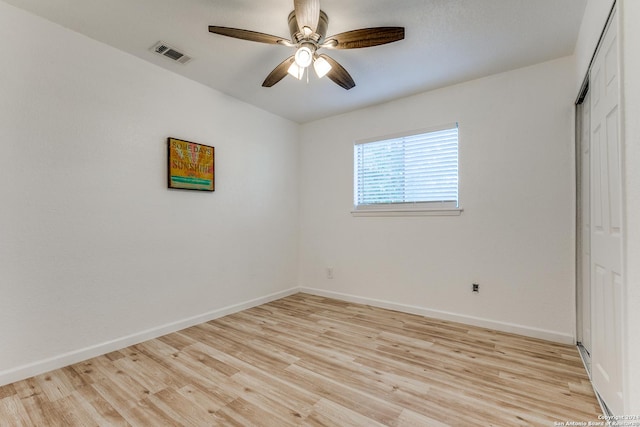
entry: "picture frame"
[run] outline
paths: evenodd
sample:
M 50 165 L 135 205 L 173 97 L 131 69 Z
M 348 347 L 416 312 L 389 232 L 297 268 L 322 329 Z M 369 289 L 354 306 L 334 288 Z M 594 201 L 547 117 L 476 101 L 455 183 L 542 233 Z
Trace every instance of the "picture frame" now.
M 180 139 L 169 137 L 167 142 L 168 150 L 168 188 L 175 189 L 179 189 L 215 192 L 215 147 L 187 141 Z

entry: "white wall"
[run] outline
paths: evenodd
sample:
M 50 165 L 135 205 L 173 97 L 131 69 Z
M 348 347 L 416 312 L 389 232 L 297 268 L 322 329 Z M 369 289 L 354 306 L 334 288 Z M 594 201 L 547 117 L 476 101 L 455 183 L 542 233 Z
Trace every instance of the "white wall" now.
M 624 297 L 625 307 L 624 329 L 626 382 L 625 387 L 625 406 L 627 414 L 640 414 L 640 266 L 640 106 L 640 52 L 637 47 L 640 36 L 640 3 L 636 0 L 622 0 L 621 7 L 622 70 L 623 110 L 623 131 L 625 160 L 623 165 L 624 175 L 625 207 L 625 245 L 624 249 L 625 281 L 626 288 Z
M 300 163 L 301 238 L 300 243 L 300 285 L 320 292 L 428 314 L 571 343 L 575 337 L 574 263 L 574 217 L 573 112 L 575 63 L 572 57 L 504 73 L 304 125 L 301 132 Z M 460 217 L 354 217 L 350 214 L 353 204 L 353 144 L 356 140 L 458 121 L 459 125 L 460 199 L 464 211 Z M 334 279 L 326 279 L 326 266 L 334 267 Z M 479 295 L 471 293 L 472 281 L 480 284 Z
M 576 97 L 579 88 L 586 76 L 590 63 L 612 7 L 615 0 L 587 0 L 587 2 L 575 48 L 576 64 Z
M 4 41 L 4 59 L 0 63 L 0 128 L 2 132 L 0 169 L 0 384 L 110 348 L 158 333 L 213 314 L 297 286 L 297 151 L 298 125 L 225 96 L 220 93 L 0 2 L 0 39 Z M 166 138 L 172 136 L 216 147 L 216 189 L 214 193 L 168 190 L 166 182 Z

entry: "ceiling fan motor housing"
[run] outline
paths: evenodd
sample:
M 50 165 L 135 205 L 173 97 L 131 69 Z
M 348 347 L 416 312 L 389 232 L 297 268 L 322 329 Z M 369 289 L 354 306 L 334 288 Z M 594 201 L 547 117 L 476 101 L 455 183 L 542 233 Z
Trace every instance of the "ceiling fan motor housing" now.
M 319 17 L 319 21 L 317 25 L 316 32 L 307 37 L 299 30 L 296 18 L 295 11 L 293 11 L 289 14 L 288 23 L 292 41 L 297 44 L 298 44 L 304 41 L 310 41 L 316 44 L 321 44 L 326 36 L 328 25 L 328 15 L 321 9 Z

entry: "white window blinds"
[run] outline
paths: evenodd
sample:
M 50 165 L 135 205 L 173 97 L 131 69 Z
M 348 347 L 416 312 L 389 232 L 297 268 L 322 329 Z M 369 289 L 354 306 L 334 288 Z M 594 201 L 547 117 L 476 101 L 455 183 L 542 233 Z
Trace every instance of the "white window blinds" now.
M 427 203 L 450 207 L 458 207 L 458 125 L 454 124 L 443 129 L 423 133 L 401 136 L 383 140 L 356 143 L 354 149 L 354 201 L 356 208 L 386 204 Z

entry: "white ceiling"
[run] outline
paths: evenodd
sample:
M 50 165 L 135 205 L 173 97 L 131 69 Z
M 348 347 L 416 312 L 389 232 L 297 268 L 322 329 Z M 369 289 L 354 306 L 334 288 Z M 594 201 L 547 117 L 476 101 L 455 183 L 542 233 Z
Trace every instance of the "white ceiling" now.
M 363 49 L 325 51 L 344 66 L 355 80 L 357 86 L 347 92 L 326 78 L 320 80 L 312 73 L 308 83 L 288 76 L 272 88 L 262 88 L 262 81 L 276 65 L 293 53 L 294 49 L 229 38 L 208 33 L 208 24 L 247 29 L 289 38 L 287 16 L 293 8 L 293 0 L 3 0 L 8 3 L 32 12 L 59 24 L 278 115 L 302 123 L 464 81 L 572 54 L 587 0 L 321 0 L 321 7 L 329 16 L 329 35 L 360 28 L 380 26 L 405 26 L 406 40 L 386 45 Z M 150 47 L 161 40 L 187 53 L 195 59 L 186 65 L 180 65 L 150 52 Z

